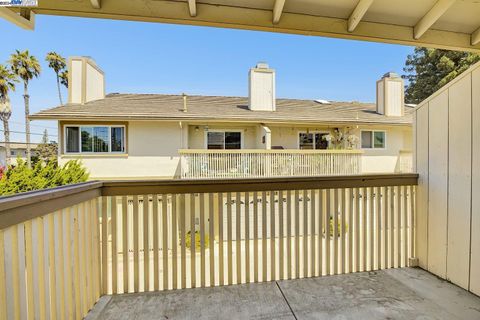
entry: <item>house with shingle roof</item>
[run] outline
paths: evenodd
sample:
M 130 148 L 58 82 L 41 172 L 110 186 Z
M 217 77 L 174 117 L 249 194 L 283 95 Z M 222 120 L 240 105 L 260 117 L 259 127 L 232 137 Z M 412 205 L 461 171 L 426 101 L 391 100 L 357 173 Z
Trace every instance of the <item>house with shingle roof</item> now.
M 69 99 L 66 105 L 41 111 L 31 116 L 32 120 L 57 120 L 59 131 L 59 163 L 79 158 L 89 170 L 92 178 L 99 179 L 119 178 L 218 178 L 356 174 L 367 173 L 391 173 L 411 170 L 412 128 L 412 106 L 404 105 L 403 80 L 394 73 L 386 73 L 377 83 L 377 103 L 341 102 L 322 100 L 277 99 L 275 92 L 275 71 L 262 62 L 249 70 L 249 92 L 247 97 L 152 94 L 105 94 L 105 75 L 90 57 L 74 57 L 69 59 Z

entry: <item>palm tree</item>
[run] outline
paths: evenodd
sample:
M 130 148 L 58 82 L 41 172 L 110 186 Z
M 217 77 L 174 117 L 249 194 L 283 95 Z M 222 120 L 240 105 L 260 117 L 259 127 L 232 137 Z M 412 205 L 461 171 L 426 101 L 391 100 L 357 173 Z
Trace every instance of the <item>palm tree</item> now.
M 29 54 L 28 50 L 22 51 L 16 50 L 15 54 L 12 54 L 9 62 L 11 66 L 13 73 L 19 77 L 23 81 L 24 87 L 25 118 L 26 139 L 27 147 L 27 164 L 30 169 L 31 166 L 31 157 L 30 134 L 29 111 L 29 104 L 28 85 L 29 81 L 35 77 L 38 77 L 41 71 L 40 65 L 37 59 Z
M 8 95 L 8 91 L 15 91 L 15 82 L 18 82 L 16 77 L 5 65 L 0 65 L 0 117 L 3 123 L 4 133 L 5 146 L 6 150 L 6 165 L 10 164 L 11 153 L 10 148 L 9 124 L 8 122 L 10 118 L 11 114 L 11 108 L 10 101 Z
M 60 105 L 63 105 L 60 86 L 63 72 L 66 67 L 66 63 L 65 58 L 64 58 L 57 53 L 55 52 L 49 52 L 46 57 L 46 61 L 49 63 L 49 67 L 55 72 L 56 76 L 58 93 L 60 102 Z

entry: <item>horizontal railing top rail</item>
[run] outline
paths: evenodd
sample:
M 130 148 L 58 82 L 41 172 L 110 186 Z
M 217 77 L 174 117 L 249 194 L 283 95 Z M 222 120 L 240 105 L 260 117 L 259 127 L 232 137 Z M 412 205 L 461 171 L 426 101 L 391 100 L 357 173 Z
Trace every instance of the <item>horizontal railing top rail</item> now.
M 141 195 L 150 194 L 234 192 L 320 189 L 377 187 L 418 185 L 418 174 L 409 173 L 407 174 L 385 174 L 307 177 L 288 177 L 233 179 L 176 180 L 114 181 L 95 181 L 23 193 L 16 195 L 0 197 L 0 230 L 55 211 L 101 196 Z
M 180 149 L 178 151 L 180 155 L 197 154 L 250 154 L 254 153 L 259 154 L 363 154 L 365 150 L 357 149 L 327 149 L 323 150 L 295 149 L 230 149 L 226 150 L 222 149 Z

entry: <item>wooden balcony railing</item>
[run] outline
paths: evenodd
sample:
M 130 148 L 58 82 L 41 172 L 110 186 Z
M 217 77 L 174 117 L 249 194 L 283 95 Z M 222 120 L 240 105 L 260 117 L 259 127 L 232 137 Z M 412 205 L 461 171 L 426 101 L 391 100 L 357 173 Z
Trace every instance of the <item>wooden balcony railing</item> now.
M 93 182 L 0 198 L 0 318 L 79 319 L 85 316 L 101 295 L 223 285 L 329 275 L 407 266 L 410 258 L 415 256 L 414 240 L 415 218 L 414 210 L 416 174 L 260 179 Z
M 259 149 L 227 150 L 195 150 L 188 149 L 179 151 L 181 158 L 181 177 L 188 179 L 207 179 L 273 177 L 306 176 L 332 176 L 355 174 L 361 174 L 362 167 L 361 163 L 363 151 L 359 150 L 263 150 Z

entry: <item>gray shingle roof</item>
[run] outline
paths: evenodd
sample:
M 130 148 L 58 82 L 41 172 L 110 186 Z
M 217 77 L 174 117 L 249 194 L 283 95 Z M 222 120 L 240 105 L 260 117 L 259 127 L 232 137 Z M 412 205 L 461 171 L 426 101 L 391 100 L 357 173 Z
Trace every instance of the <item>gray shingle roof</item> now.
M 405 107 L 405 117 L 389 117 L 377 114 L 375 104 L 354 102 L 331 102 L 331 104 L 321 104 L 311 100 L 285 99 L 277 99 L 276 112 L 260 111 L 249 111 L 247 97 L 203 96 L 193 95 L 187 97 L 187 112 L 183 112 L 183 95 L 141 94 L 109 94 L 106 98 L 83 104 L 71 104 L 41 111 L 31 116 L 32 119 L 82 120 L 80 119 L 97 120 L 156 120 L 227 121 L 265 123 L 350 123 L 412 125 L 412 107 Z

